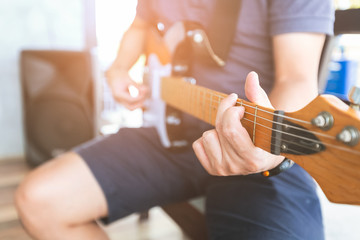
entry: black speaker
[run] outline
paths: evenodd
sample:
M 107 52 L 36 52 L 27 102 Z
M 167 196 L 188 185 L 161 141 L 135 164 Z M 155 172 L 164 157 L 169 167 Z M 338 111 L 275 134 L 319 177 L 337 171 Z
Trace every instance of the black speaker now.
M 75 146 L 93 138 L 95 135 L 95 93 L 94 81 L 92 71 L 92 62 L 90 52 L 74 51 L 25 50 L 21 51 L 21 81 L 23 101 L 23 115 L 25 131 L 25 145 L 26 159 L 29 164 L 35 166 L 40 164 L 70 149 Z

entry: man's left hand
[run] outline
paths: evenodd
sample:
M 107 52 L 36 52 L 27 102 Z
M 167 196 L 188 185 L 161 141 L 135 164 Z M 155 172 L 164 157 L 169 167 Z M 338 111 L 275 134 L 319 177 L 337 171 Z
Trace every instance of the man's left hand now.
M 222 176 L 235 175 L 246 175 L 272 169 L 282 162 L 284 157 L 271 154 L 254 145 L 249 135 L 246 130 L 242 125 L 240 121 L 244 115 L 244 107 L 235 106 L 238 96 L 235 94 L 231 94 L 221 102 L 217 114 L 215 129 L 204 132 L 202 137 L 197 140 L 193 143 L 193 148 L 197 157 L 203 166 L 210 174 Z M 250 72 L 246 78 L 245 91 L 247 98 L 252 102 L 264 107 L 273 108 L 267 95 L 264 90 L 260 87 L 258 76 L 255 72 Z

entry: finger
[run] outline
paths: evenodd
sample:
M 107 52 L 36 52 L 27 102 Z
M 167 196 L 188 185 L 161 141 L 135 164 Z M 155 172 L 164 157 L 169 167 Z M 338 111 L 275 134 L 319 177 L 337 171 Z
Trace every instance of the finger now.
M 135 110 L 135 109 L 143 107 L 147 98 L 145 96 L 141 98 L 140 98 L 135 101 L 131 101 L 131 102 L 124 100 L 120 102 L 123 106 L 130 110 Z
M 261 87 L 259 83 L 259 78 L 257 73 L 255 72 L 250 72 L 247 76 L 245 84 L 245 94 L 248 99 L 252 102 L 265 107 L 272 108 L 274 108 L 273 107 L 266 93 Z
M 138 85 L 140 84 L 133 85 L 131 84 L 128 88 L 128 92 L 131 97 L 132 100 L 136 102 L 144 101 L 148 96 L 148 92 L 149 90 L 147 86 L 143 85 Z
M 250 154 L 246 152 L 254 148 L 252 144 L 249 136 L 245 128 L 241 124 L 240 120 L 244 115 L 245 108 L 241 107 L 230 107 L 224 112 L 222 120 L 218 126 L 219 138 L 222 148 L 222 163 L 223 167 L 221 170 L 226 171 L 219 175 L 224 175 L 223 173 L 230 175 L 247 173 L 247 160 L 252 158 L 246 156 Z
M 148 86 L 144 85 L 138 85 L 139 95 L 141 96 L 148 97 L 148 96 L 150 92 L 150 90 Z
M 131 97 L 131 95 L 124 93 L 118 93 L 113 95 L 115 100 L 121 104 L 125 105 L 126 106 L 137 104 L 138 102 L 142 100 L 143 99 L 137 98 L 139 97 L 135 98 Z
M 221 124 L 219 131 L 221 131 L 221 134 L 219 134 L 221 143 L 227 146 L 227 152 L 232 156 L 237 155 L 235 156 L 243 157 L 242 154 L 249 152 L 254 146 L 246 129 L 241 124 L 240 120 L 244 115 L 244 111 L 245 111 L 243 107 L 231 107 L 225 111 Z
M 217 172 L 219 166 L 220 167 L 221 167 L 222 155 L 222 151 L 221 146 L 218 135 L 215 129 L 211 130 L 210 130 L 203 133 L 202 141 L 205 152 L 210 162 L 213 169 L 213 172 Z
M 231 94 L 222 100 L 220 104 L 217 112 L 216 121 L 216 125 L 220 123 L 222 118 L 223 113 L 230 107 L 234 106 L 235 105 L 238 98 L 238 95 L 234 93 Z
M 143 105 L 143 102 L 139 102 L 139 103 L 128 105 L 124 105 L 127 109 L 132 111 L 139 108 L 143 107 L 144 103 Z
M 121 103 L 125 105 L 135 105 L 139 103 L 139 102 L 143 102 L 146 98 L 147 96 L 144 90 L 140 92 L 140 90 L 137 95 L 138 96 L 131 95 L 129 91 L 125 90 L 126 91 L 122 91 L 121 89 L 116 89 L 113 94 L 115 99 L 116 100 Z
M 138 108 L 144 107 L 145 99 L 142 100 L 132 104 L 127 104 L 127 105 L 126 107 L 130 110 L 134 110 Z
M 192 146 L 195 153 L 195 154 L 202 165 L 208 173 L 212 174 L 212 166 L 210 163 L 205 151 L 202 143 L 203 141 L 202 137 L 193 142 Z

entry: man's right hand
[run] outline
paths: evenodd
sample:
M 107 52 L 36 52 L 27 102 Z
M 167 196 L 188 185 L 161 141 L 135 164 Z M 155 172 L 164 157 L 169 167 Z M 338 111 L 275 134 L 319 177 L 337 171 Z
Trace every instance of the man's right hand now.
M 147 86 L 138 84 L 132 80 L 126 70 L 111 70 L 107 72 L 107 78 L 108 84 L 112 92 L 114 99 L 121 104 L 130 110 L 133 110 L 137 108 L 142 107 L 148 95 L 149 90 Z M 139 91 L 130 91 L 129 88 L 137 89 Z

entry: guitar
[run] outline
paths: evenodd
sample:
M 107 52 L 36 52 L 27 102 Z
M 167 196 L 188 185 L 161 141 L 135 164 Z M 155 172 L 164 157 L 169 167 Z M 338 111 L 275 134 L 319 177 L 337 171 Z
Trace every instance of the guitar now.
M 344 103 L 333 95 L 320 95 L 300 111 L 292 112 L 285 112 L 260 106 L 242 99 L 238 99 L 236 105 L 245 107 L 245 113 L 241 121 L 256 146 L 274 154 L 281 155 L 292 160 L 306 170 L 317 182 L 327 197 L 331 202 L 349 204 L 360 205 L 360 112 Z M 147 104 L 147 110 L 144 114 L 144 121 L 146 126 L 155 126 L 158 131 L 162 144 L 166 147 L 177 147 L 186 145 L 185 140 L 172 140 L 168 133 L 168 129 L 182 124 L 178 114 L 173 112 L 174 108 L 192 115 L 214 126 L 219 103 L 228 95 L 196 85 L 194 78 L 177 76 L 182 74 L 174 74 L 174 68 L 187 69 L 184 67 L 174 66 L 171 62 L 171 53 L 169 45 L 154 31 L 150 31 L 149 36 L 149 43 L 147 47 L 147 60 L 149 69 L 148 76 L 152 88 L 151 99 Z M 197 44 L 203 44 L 202 48 L 207 50 L 211 58 L 216 62 L 221 63 L 214 55 L 205 34 L 202 30 L 191 30 L 193 35 L 180 26 L 180 40 L 174 41 L 179 43 L 186 39 Z M 171 113 L 167 114 L 167 107 L 170 107 Z

